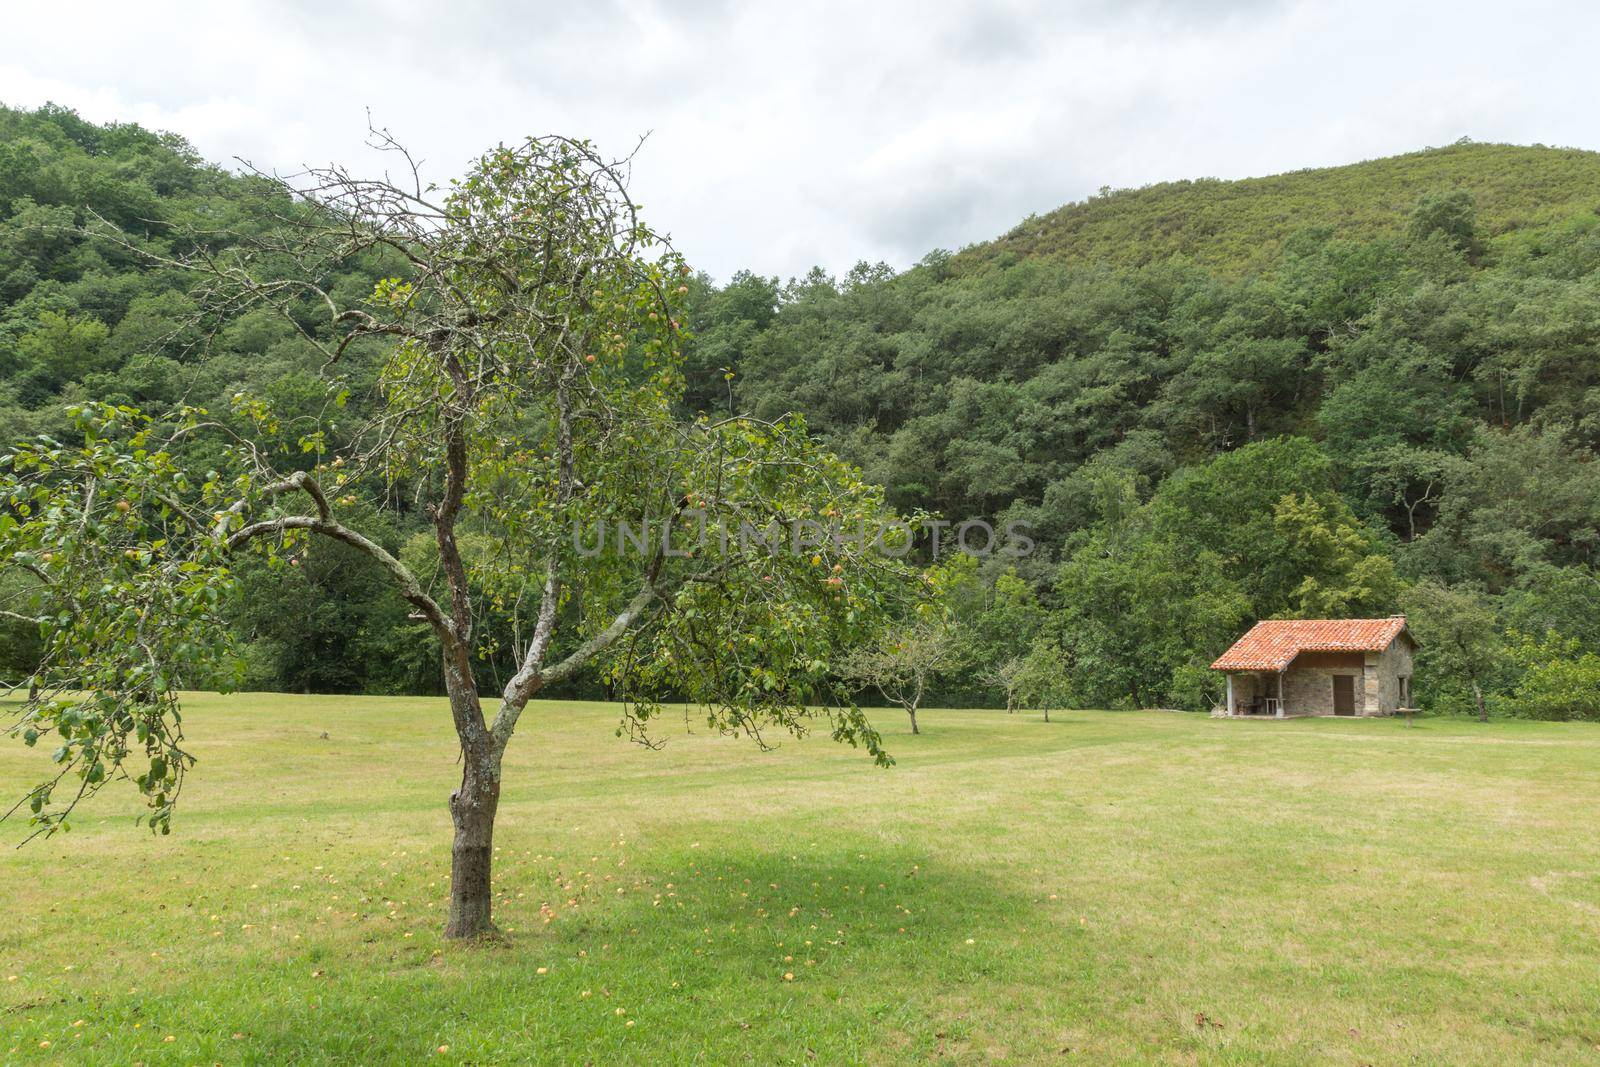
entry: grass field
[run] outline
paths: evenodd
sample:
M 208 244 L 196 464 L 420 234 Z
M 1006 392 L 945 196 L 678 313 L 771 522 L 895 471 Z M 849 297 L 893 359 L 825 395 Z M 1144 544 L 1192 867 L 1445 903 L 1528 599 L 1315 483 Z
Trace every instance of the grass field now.
M 1032 715 L 931 711 L 917 739 L 888 711 L 879 717 L 899 765 L 886 771 L 818 736 L 765 754 L 745 742 L 678 730 L 658 753 L 615 739 L 606 705 L 534 705 L 512 747 L 497 839 L 500 943 L 467 947 L 441 940 L 455 754 L 441 700 L 195 696 L 186 719 L 198 765 L 171 838 L 132 827 L 132 791 L 106 796 L 67 835 L 0 853 L 0 1052 L 5 1062 L 233 1063 L 350 1062 L 781 1062 L 1600 1063 L 1600 728 L 1560 724 L 1361 721 L 1228 722 L 1168 713 L 1070 713 L 1047 725 Z M 44 761 L 14 740 L 0 747 L 0 789 L 19 794 Z M 9 846 L 26 828 L 2 825 Z

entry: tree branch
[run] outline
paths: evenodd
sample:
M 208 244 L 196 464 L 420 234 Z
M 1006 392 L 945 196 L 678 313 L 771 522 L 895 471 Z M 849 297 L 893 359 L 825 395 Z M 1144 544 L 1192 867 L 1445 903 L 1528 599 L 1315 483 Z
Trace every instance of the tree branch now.
M 568 679 L 590 661 L 594 656 L 608 647 L 629 630 L 658 594 L 654 581 L 656 572 L 654 566 L 625 608 L 606 627 L 583 643 L 560 663 L 524 678 L 521 671 L 508 687 L 506 696 L 490 730 L 498 752 L 504 749 L 528 700 L 538 691 L 546 686 Z
M 503 696 L 504 703 L 524 704 L 539 686 L 538 677 L 554 633 L 561 590 L 558 568 L 560 533 L 558 529 L 547 548 L 546 566 L 547 571 L 534 632 L 517 673 L 506 686 Z M 557 429 L 556 452 L 558 471 L 556 502 L 558 509 L 564 508 L 571 499 L 575 477 L 570 385 L 577 372 L 577 362 L 571 361 L 564 369 L 556 383 Z M 650 581 L 655 572 L 652 565 Z M 586 340 L 579 348 L 587 347 Z
M 343 543 L 357 549 L 380 563 L 399 586 L 402 597 L 420 610 L 448 645 L 457 643 L 454 627 L 445 612 L 422 587 L 410 570 L 398 559 L 376 542 L 328 517 L 298 516 L 284 516 L 247 525 L 228 537 L 224 545 L 231 551 L 256 538 L 295 529 L 304 529 Z M 319 491 L 312 496 L 326 508 Z

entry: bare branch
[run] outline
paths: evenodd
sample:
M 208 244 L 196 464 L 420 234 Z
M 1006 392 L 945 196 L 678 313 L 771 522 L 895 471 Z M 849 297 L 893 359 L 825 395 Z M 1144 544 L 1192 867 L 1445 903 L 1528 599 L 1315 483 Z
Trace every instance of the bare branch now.
M 351 546 L 377 561 L 397 583 L 402 596 L 423 614 L 449 646 L 460 642 L 454 623 L 405 565 L 380 545 L 334 519 L 329 504 L 318 482 L 305 472 L 298 472 L 287 479 L 264 488 L 266 495 L 277 495 L 296 490 L 304 491 L 312 500 L 317 510 L 317 516 L 283 516 L 246 525 L 227 537 L 225 546 L 232 551 L 257 538 L 295 529 L 303 529 Z

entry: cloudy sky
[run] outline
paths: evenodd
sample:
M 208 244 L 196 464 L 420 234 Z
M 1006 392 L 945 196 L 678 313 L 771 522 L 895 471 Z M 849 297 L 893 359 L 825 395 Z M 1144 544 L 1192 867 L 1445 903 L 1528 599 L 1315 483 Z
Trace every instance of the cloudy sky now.
M 1584 0 L 1521 3 L 1294 0 L 1103 0 L 974 3 L 567 0 L 561 3 L 392 0 L 95 4 L 60 0 L 8 8 L 0 44 L 0 101 L 13 106 L 55 101 L 98 121 L 127 120 L 180 133 L 219 163 L 242 157 L 277 170 L 333 160 L 362 164 L 367 110 L 427 160 L 431 176 L 446 179 L 490 145 L 534 132 L 579 133 L 620 154 L 649 133 L 634 170 L 634 194 L 692 262 L 722 279 L 740 267 L 788 277 L 818 263 L 837 271 L 865 258 L 904 267 L 932 249 L 995 237 L 1025 217 L 1097 190 L 1189 176 L 1237 177 L 1344 162 L 1471 138 L 1600 148 L 1594 53 L 1600 6 Z

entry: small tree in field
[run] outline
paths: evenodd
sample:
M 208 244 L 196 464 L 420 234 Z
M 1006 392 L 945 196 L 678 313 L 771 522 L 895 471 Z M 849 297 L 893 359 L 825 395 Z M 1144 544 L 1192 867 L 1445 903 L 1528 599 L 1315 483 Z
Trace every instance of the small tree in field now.
M 20 690 L 34 697 L 38 689 L 37 671 L 40 655 L 38 636 L 39 619 L 33 615 L 12 610 L 4 605 L 26 602 L 36 581 L 32 575 L 24 573 L 8 578 L 0 577 L 0 697 L 6 697 Z
M 587 670 L 625 696 L 621 729 L 642 738 L 662 696 L 702 705 L 713 728 L 760 737 L 766 728 L 802 733 L 812 715 L 825 715 L 833 736 L 889 761 L 860 711 L 825 688 L 831 661 L 917 597 L 915 574 L 866 539 L 822 536 L 824 526 L 871 528 L 892 517 L 856 470 L 815 446 L 799 419 L 684 422 L 673 413 L 681 391 L 679 306 L 686 269 L 637 216 L 619 165 L 580 141 L 548 136 L 488 153 L 441 198 L 417 182 L 363 181 L 335 168 L 275 186 L 283 226 L 263 236 L 183 234 L 156 248 L 113 232 L 109 238 L 200 275 L 207 306 L 229 312 L 257 306 L 283 313 L 326 357 L 329 403 L 323 420 L 288 426 L 258 397 L 237 396 L 233 414 L 186 411 L 155 422 L 129 409 L 97 407 L 80 412 L 81 441 L 31 440 L 0 453 L 0 570 L 28 577 L 27 601 L 7 608 L 39 629 L 46 685 L 12 727 L 29 745 L 47 741 L 59 770 L 24 797 L 40 833 L 61 828 L 77 800 L 122 777 L 146 796 L 151 824 L 166 833 L 192 755 L 184 748 L 178 689 L 227 679 L 234 659 L 218 610 L 232 592 L 231 564 L 246 551 L 287 566 L 311 536 L 341 543 L 375 559 L 436 641 L 461 757 L 461 782 L 448 801 L 454 827 L 448 936 L 469 938 L 491 930 L 490 868 L 504 754 L 532 697 Z M 434 556 L 426 569 L 408 565 L 354 525 L 358 490 L 407 504 L 431 526 Z M 485 701 L 475 623 L 491 608 L 513 617 L 516 673 Z M 345 415 L 340 362 L 354 346 L 367 346 L 382 366 L 363 421 Z M 394 276 L 349 303 L 329 279 L 352 261 L 393 264 Z
M 960 667 L 964 643 L 957 629 L 943 616 L 932 615 L 916 618 L 888 630 L 876 643 L 858 648 L 846 656 L 839 664 L 840 674 L 858 684 L 874 688 L 887 700 L 907 712 L 913 734 L 920 733 L 917 714 L 929 687 L 938 674 Z
M 1018 690 L 1025 677 L 1026 658 L 1022 656 L 1011 656 L 983 673 L 983 680 L 988 684 L 1000 689 L 1005 695 L 1007 714 L 1014 713 Z
M 1042 710 L 1045 723 L 1050 721 L 1050 711 L 1066 707 L 1069 699 L 1068 664 L 1067 656 L 1060 647 L 1044 639 L 1037 639 L 1021 662 L 1017 684 L 1018 694 L 1024 705 Z

